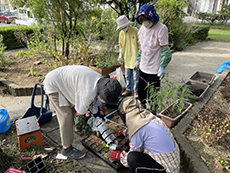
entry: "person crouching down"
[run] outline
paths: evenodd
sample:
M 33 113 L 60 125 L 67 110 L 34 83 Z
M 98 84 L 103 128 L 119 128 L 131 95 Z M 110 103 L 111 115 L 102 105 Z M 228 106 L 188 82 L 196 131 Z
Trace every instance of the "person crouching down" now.
M 147 173 L 152 172 L 157 173 L 159 172 L 176 173 L 180 172 L 180 153 L 179 148 L 170 130 L 161 119 L 157 117 L 149 111 L 143 108 L 140 101 L 131 96 L 123 99 L 119 105 L 119 114 L 124 123 L 128 128 L 124 131 L 118 132 L 119 135 L 123 134 L 124 136 L 129 137 L 130 144 L 129 142 L 130 149 L 128 152 L 122 151 L 110 151 L 110 158 L 113 160 L 119 160 L 125 167 L 129 167 L 132 173 Z
M 99 107 L 103 103 L 114 105 L 116 105 L 119 101 L 118 97 L 122 90 L 120 83 L 115 79 L 109 78 L 105 78 L 90 68 L 85 66 L 79 65 L 71 65 L 67 66 L 63 66 L 53 70 L 47 74 L 43 82 L 45 91 L 49 98 L 56 112 L 60 130 L 61 141 L 63 146 L 62 150 L 62 154 L 70 158 L 79 159 L 83 158 L 86 154 L 72 146 L 74 134 L 74 119 L 75 113 L 79 116 L 89 116 L 88 110 L 97 112 Z

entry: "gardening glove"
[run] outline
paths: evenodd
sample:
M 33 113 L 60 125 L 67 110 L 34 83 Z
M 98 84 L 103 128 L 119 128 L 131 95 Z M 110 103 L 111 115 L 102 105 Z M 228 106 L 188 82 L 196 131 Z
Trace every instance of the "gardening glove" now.
M 161 67 L 160 67 L 158 71 L 158 77 L 160 77 L 160 80 L 164 78 L 165 74 L 165 68 Z
M 120 157 L 121 151 L 117 151 L 119 150 L 115 151 L 111 151 L 110 154 L 110 159 L 112 160 L 116 160 L 120 161 Z
M 122 66 L 123 62 L 122 49 L 123 48 L 119 47 L 119 55 L 117 60 Z
M 116 137 L 124 136 L 123 131 L 121 130 L 116 130 L 115 133 L 116 131 L 117 135 Z
M 139 70 L 140 61 L 137 60 L 134 66 L 134 70 Z

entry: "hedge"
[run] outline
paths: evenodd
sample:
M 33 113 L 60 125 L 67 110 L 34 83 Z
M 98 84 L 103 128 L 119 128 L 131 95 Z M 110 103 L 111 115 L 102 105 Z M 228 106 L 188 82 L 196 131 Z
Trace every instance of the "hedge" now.
M 208 33 L 210 29 L 210 27 L 195 27 L 195 33 L 193 34 L 193 38 L 194 38 L 198 40 L 204 40 L 208 37 Z
M 15 31 L 18 30 L 22 30 L 26 31 L 27 34 L 31 34 L 35 28 L 35 26 L 8 26 L 4 27 L 0 27 L 0 34 L 3 35 L 3 42 L 6 47 L 7 47 L 6 50 L 8 50 L 20 48 L 26 47 L 26 45 L 24 42 L 23 44 L 18 41 L 14 34 Z

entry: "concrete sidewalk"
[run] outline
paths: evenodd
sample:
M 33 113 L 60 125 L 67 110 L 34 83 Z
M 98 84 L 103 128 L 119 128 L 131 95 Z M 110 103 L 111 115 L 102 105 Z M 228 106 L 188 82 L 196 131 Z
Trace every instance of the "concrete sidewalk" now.
M 173 81 L 180 81 L 182 80 L 187 81 L 191 75 L 198 71 L 203 72 L 210 73 L 214 74 L 216 70 L 222 63 L 227 61 L 230 57 L 230 43 L 216 42 L 208 41 L 206 42 L 202 42 L 195 45 L 189 47 L 182 51 L 173 53 L 173 57 L 172 60 L 166 69 L 166 71 L 169 75 L 169 79 Z M 118 171 L 115 170 L 102 160 L 82 146 L 81 142 L 81 138 L 79 135 L 75 134 L 74 146 L 88 154 L 84 159 L 78 161 L 90 172 L 96 173 L 111 172 L 130 172 L 124 168 Z M 29 108 L 31 100 L 31 96 L 26 96 L 16 97 L 8 95 L 0 95 L 0 109 L 6 108 L 12 120 L 13 119 L 22 117 Z M 59 144 L 61 144 L 57 120 L 56 117 L 53 117 L 52 121 L 41 126 L 42 131 Z M 41 97 L 36 95 L 35 99 L 35 103 L 39 108 L 41 105 Z M 223 79 L 220 74 L 215 74 L 217 79 Z M 50 105 L 52 112 L 53 110 L 52 104 Z

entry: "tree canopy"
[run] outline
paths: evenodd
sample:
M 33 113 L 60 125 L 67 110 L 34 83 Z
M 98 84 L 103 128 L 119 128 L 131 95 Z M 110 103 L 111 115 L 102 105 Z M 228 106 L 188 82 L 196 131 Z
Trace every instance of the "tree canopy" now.
M 102 5 L 106 4 L 110 6 L 109 7 L 113 9 L 118 15 L 118 16 L 125 15 L 132 21 L 134 21 L 137 14 L 138 14 L 139 10 L 139 9 L 142 5 L 151 2 L 148 0 L 94 0 L 92 1 L 96 4 L 101 4 Z

